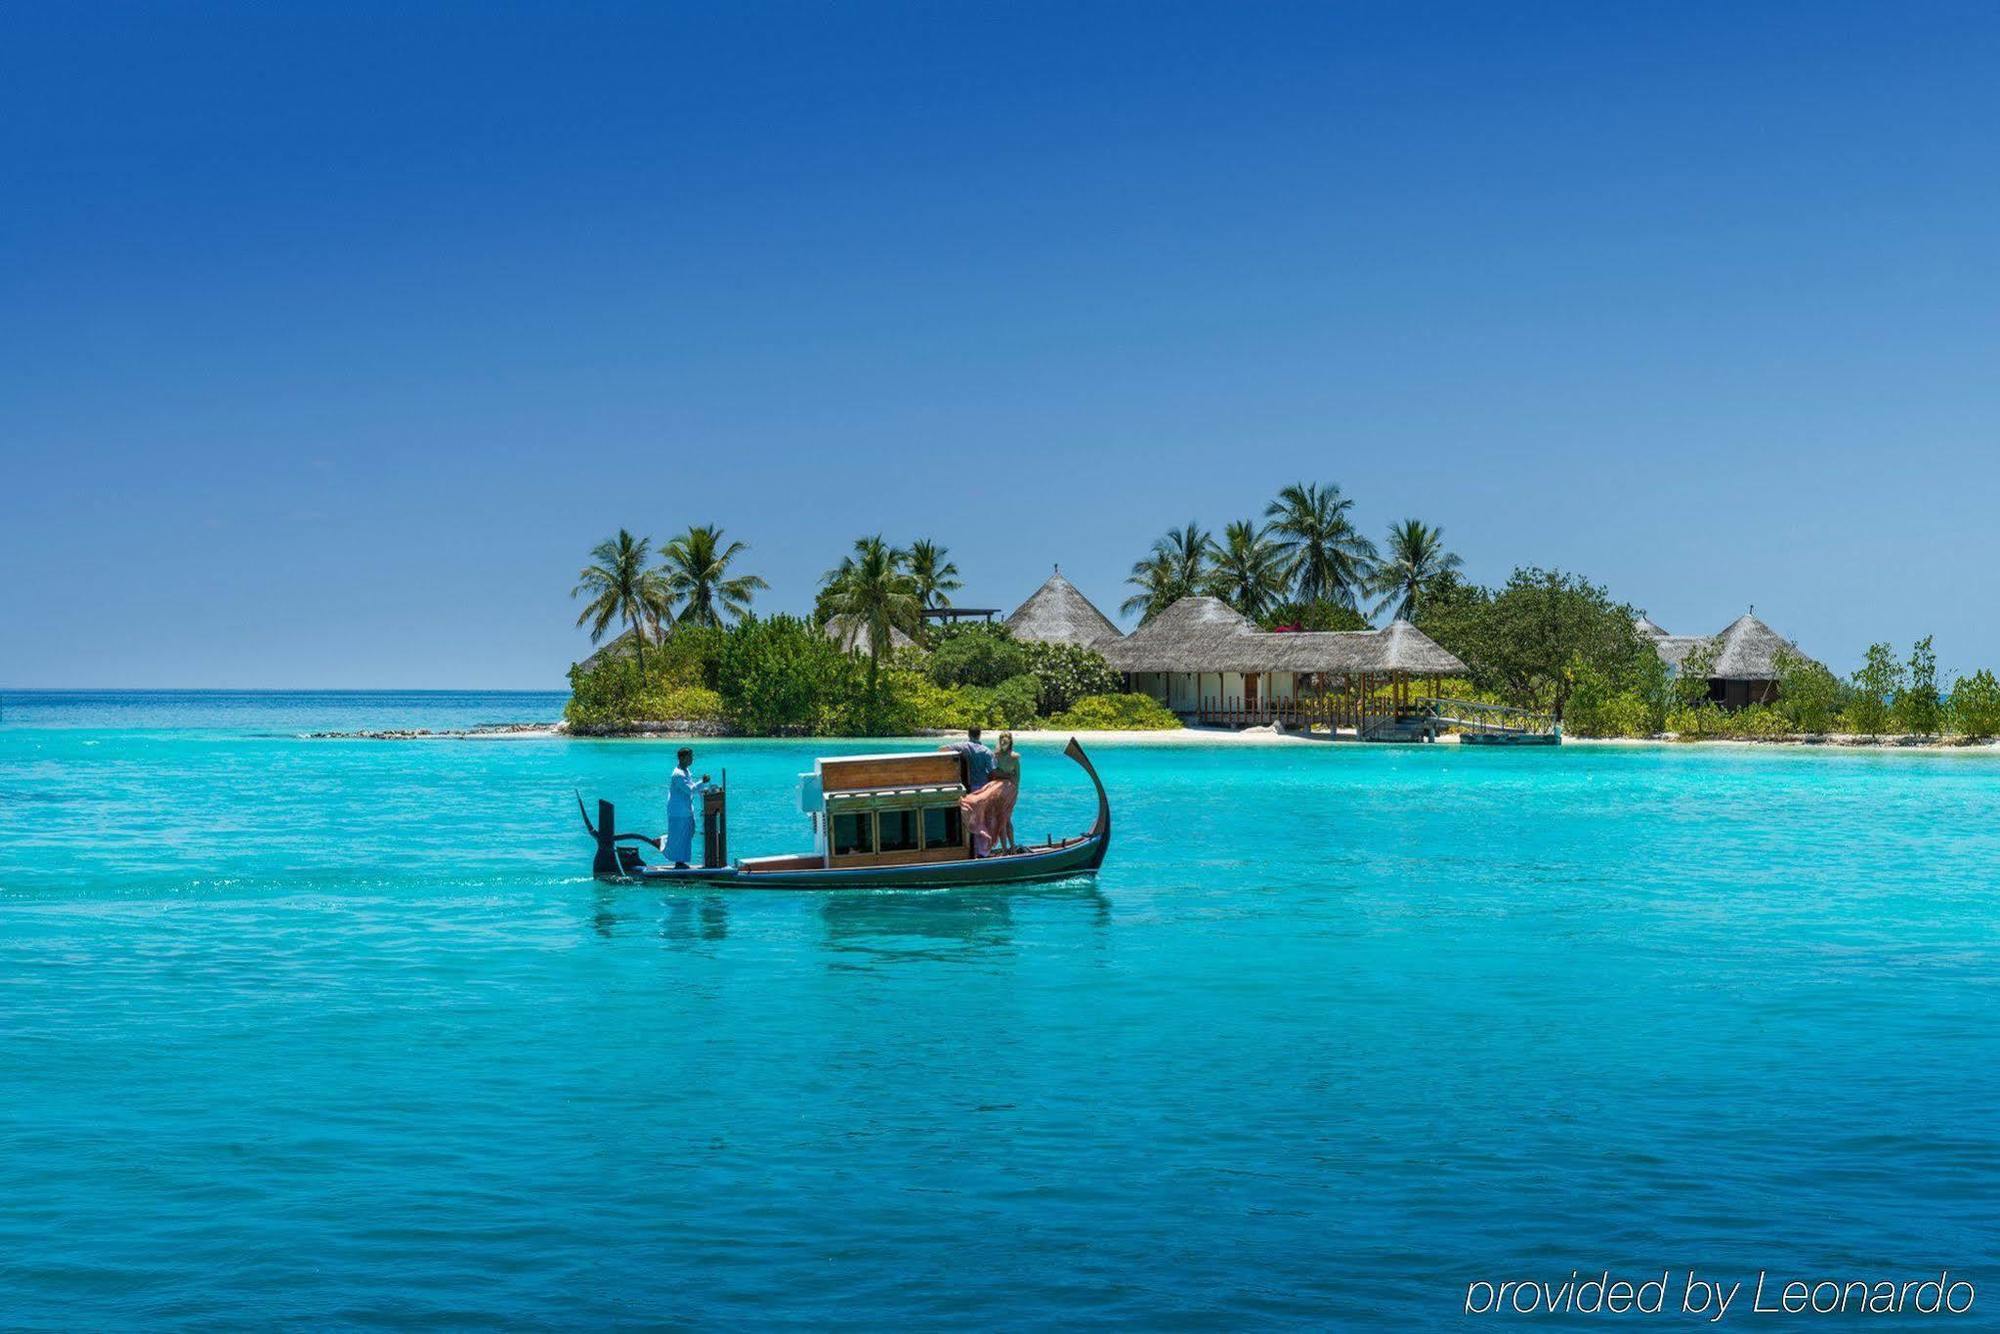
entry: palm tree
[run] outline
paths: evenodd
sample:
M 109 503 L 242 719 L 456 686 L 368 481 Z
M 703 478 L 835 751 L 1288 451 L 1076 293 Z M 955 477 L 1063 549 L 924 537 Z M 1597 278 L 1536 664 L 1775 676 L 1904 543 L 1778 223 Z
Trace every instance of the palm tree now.
M 1121 604 L 1122 614 L 1139 613 L 1142 625 L 1177 599 L 1171 558 L 1163 553 L 1155 551 L 1134 565 L 1127 582 L 1140 590 Z
M 579 627 L 589 624 L 591 641 L 597 644 L 613 621 L 620 619 L 631 628 L 642 676 L 644 671 L 643 651 L 649 631 L 656 633 L 663 623 L 672 624 L 671 600 L 662 574 L 647 567 L 650 539 L 636 538 L 622 527 L 615 538 L 599 544 L 592 552 L 592 563 L 581 570 L 571 596 L 591 596 L 576 622 Z
M 927 538 L 914 541 L 909 551 L 909 572 L 916 582 L 919 601 L 924 608 L 947 607 L 951 605 L 949 595 L 962 587 L 957 566 L 948 559 L 948 549 Z
M 850 618 L 866 631 L 870 655 L 869 690 L 873 695 L 881 657 L 890 648 L 892 632 L 898 629 L 914 637 L 920 627 L 922 605 L 919 599 L 916 580 L 909 570 L 909 552 L 889 546 L 880 535 L 858 539 L 851 554 L 824 577 L 826 596 L 823 604 L 829 615 Z
M 1207 564 L 1211 538 L 1196 522 L 1191 521 L 1179 530 L 1171 530 L 1155 542 L 1147 556 L 1133 565 L 1127 582 L 1142 590 L 1121 604 L 1121 612 L 1142 611 L 1142 624 L 1181 598 L 1202 592 L 1206 585 L 1208 572 Z
M 1259 620 L 1284 598 L 1290 579 L 1291 562 L 1281 545 L 1271 540 L 1267 532 L 1248 519 L 1228 524 L 1223 542 L 1210 540 L 1208 592 L 1224 600 L 1249 619 Z
M 1354 608 L 1357 592 L 1365 591 L 1377 556 L 1376 548 L 1353 525 L 1348 515 L 1354 501 L 1342 496 L 1338 485 L 1296 484 L 1286 487 L 1265 511 L 1273 521 L 1269 531 L 1279 539 L 1278 546 L 1289 562 L 1289 574 L 1301 602 L 1327 601 Z
M 679 604 L 678 619 L 689 624 L 720 627 L 726 615 L 736 619 L 748 614 L 755 591 L 768 589 L 767 581 L 756 575 L 729 576 L 728 570 L 733 560 L 748 548 L 742 541 L 724 542 L 722 530 L 714 525 L 693 526 L 663 547 L 661 572 L 671 598 Z
M 1440 576 L 1461 569 L 1461 557 L 1444 549 L 1441 528 L 1431 527 L 1412 517 L 1391 527 L 1388 539 L 1388 556 L 1380 565 L 1371 581 L 1369 591 L 1384 598 L 1376 612 L 1391 611 L 1393 619 L 1414 619 L 1422 592 Z

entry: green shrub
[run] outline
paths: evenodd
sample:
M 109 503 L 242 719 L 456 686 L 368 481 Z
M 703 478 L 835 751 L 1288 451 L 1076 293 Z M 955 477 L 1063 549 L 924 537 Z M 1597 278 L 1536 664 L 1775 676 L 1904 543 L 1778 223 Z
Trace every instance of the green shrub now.
M 1598 722 L 1602 730 L 1595 734 L 1607 737 L 1633 738 L 1651 736 L 1655 731 L 1655 707 L 1637 692 L 1628 690 L 1612 697 L 1603 704 Z
M 942 686 L 919 674 L 899 671 L 884 675 L 883 704 L 884 714 L 855 729 L 862 734 L 906 734 L 914 731 L 959 729 L 975 726 L 986 728 L 1026 728 L 1035 724 L 1038 683 L 1034 677 L 1024 674 L 992 687 L 966 686 Z
M 1664 719 L 1664 708 L 1657 696 L 1664 688 L 1664 671 L 1649 676 L 1637 670 L 1620 672 L 1627 684 L 1619 685 L 1607 672 L 1578 655 L 1572 658 L 1567 674 L 1570 685 L 1569 697 L 1562 716 L 1564 731 L 1586 737 L 1639 737 L 1654 734 Z M 1657 698 L 1647 698 L 1650 688 Z
M 1078 700 L 1069 710 L 1047 720 L 1048 729 L 1068 731 L 1116 730 L 1167 730 L 1180 728 L 1182 724 L 1176 716 L 1150 696 L 1142 693 L 1116 693 L 1087 696 Z
M 830 640 L 796 617 L 780 615 L 765 619 L 748 617 L 725 635 L 716 662 L 717 687 L 727 715 L 738 728 L 755 736 L 794 733 L 835 734 L 868 721 L 860 659 L 841 652 Z
M 1123 679 L 1096 651 L 1077 645 L 1016 641 L 1026 661 L 1026 670 L 1036 678 L 1039 688 L 1036 711 L 1045 716 L 1063 712 L 1084 696 L 1118 693 Z
M 1952 720 L 1956 731 L 1970 738 L 1983 739 L 2000 735 L 2000 682 L 1990 670 L 1983 669 L 1958 681 L 1951 695 Z
M 943 633 L 931 649 L 929 664 L 932 679 L 940 686 L 996 687 L 1029 671 L 1028 657 L 1003 627 L 963 626 Z
M 1040 685 L 1034 676 L 1023 673 L 991 688 L 973 686 L 959 687 L 957 693 L 961 703 L 963 721 L 951 725 L 1021 728 L 1034 724 L 1038 716 L 1036 706 Z
M 1728 716 L 1710 700 L 1693 705 L 1677 707 L 1670 712 L 1666 720 L 1666 730 L 1676 734 L 1683 740 L 1709 739 L 1726 735 L 1728 728 Z
M 656 649 L 649 652 L 648 667 L 652 667 L 652 657 L 659 656 L 670 676 L 687 684 L 715 689 L 717 662 L 728 632 L 719 627 L 682 624 L 676 626 Z
M 649 655 L 643 677 L 633 657 L 605 659 L 592 669 L 574 666 L 570 673 L 572 694 L 563 711 L 566 720 L 577 729 L 615 729 L 639 722 L 685 721 L 713 722 L 724 717 L 720 698 L 714 691 L 678 680 L 678 668 L 670 661 L 660 661 Z
M 1824 733 L 1834 728 L 1844 697 L 1843 688 L 1839 680 L 1823 664 L 1793 653 L 1781 651 L 1775 660 L 1779 676 L 1779 708 L 1786 714 L 1794 730 L 1805 733 Z
M 909 716 L 909 731 L 952 729 L 986 725 L 986 717 L 967 698 L 968 693 L 964 688 L 939 686 L 925 674 L 899 670 L 885 675 L 886 691 Z
M 1794 729 L 1791 719 L 1780 708 L 1756 703 L 1737 711 L 1725 711 L 1710 701 L 1696 706 L 1677 709 L 1668 717 L 1668 729 L 1679 734 L 1682 740 L 1728 739 L 1776 739 L 1793 735 Z
M 1863 667 L 1854 675 L 1852 695 L 1841 719 L 1847 731 L 1873 736 L 1887 731 L 1892 721 L 1890 702 L 1904 690 L 1904 670 L 1887 643 L 1875 643 L 1867 649 Z
M 1903 687 L 1894 693 L 1893 712 L 1896 723 L 1903 732 L 1914 735 L 1935 736 L 1942 730 L 1942 701 L 1937 682 L 1936 662 L 1931 636 L 1926 636 L 1914 645 Z
M 1762 704 L 1754 704 L 1725 716 L 1726 735 L 1748 739 L 1775 739 L 1791 735 L 1794 729 L 1790 718 L 1779 708 Z

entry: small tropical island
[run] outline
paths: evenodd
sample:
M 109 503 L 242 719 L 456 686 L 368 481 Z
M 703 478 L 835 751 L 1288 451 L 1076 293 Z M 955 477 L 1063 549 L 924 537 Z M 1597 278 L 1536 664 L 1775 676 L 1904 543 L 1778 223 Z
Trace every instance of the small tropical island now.
M 1440 528 L 1413 517 L 1393 525 L 1378 545 L 1352 523 L 1353 501 L 1335 484 L 1288 485 L 1259 516 L 1227 522 L 1218 533 L 1194 520 L 1164 533 L 1132 566 L 1120 612 L 1139 622 L 1128 635 L 1057 568 L 1010 612 L 955 604 L 965 582 L 948 549 L 932 540 L 863 536 L 825 573 L 808 614 L 760 614 L 754 603 L 768 583 L 748 569 L 748 544 L 700 524 L 660 544 L 624 529 L 597 545 L 571 591 L 596 652 L 571 667 L 562 730 L 581 736 L 909 736 L 977 726 L 1069 732 L 1261 731 L 1382 742 L 1434 740 L 1457 733 L 1597 739 L 1922 745 L 1981 745 L 2000 735 L 2000 682 L 1989 669 L 1943 681 L 1928 635 L 1904 653 L 1878 642 L 1845 675 L 1816 659 L 1748 610 L 1712 634 L 1673 634 L 1584 574 L 1523 564 L 1496 588 L 1471 582 Z

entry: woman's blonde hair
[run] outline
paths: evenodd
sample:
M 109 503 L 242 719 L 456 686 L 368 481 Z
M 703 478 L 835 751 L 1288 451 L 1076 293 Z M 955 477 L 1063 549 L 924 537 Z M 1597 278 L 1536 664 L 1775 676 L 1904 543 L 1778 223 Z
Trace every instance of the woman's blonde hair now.
M 1014 734 L 1010 731 L 1003 731 L 999 734 L 998 743 L 1001 748 L 1009 750 L 1013 749 L 1014 745 Z

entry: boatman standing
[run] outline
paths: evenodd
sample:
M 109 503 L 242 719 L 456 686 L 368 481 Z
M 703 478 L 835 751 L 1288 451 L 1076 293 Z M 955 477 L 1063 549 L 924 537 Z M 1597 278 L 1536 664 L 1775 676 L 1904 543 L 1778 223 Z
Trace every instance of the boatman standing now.
M 671 777 L 668 807 L 668 831 L 660 844 L 662 852 L 673 861 L 674 870 L 689 869 L 695 823 L 693 799 L 696 793 L 706 789 L 710 782 L 709 775 L 703 774 L 698 781 L 693 779 L 690 772 L 695 753 L 689 748 L 681 748 L 677 753 L 677 766 Z

